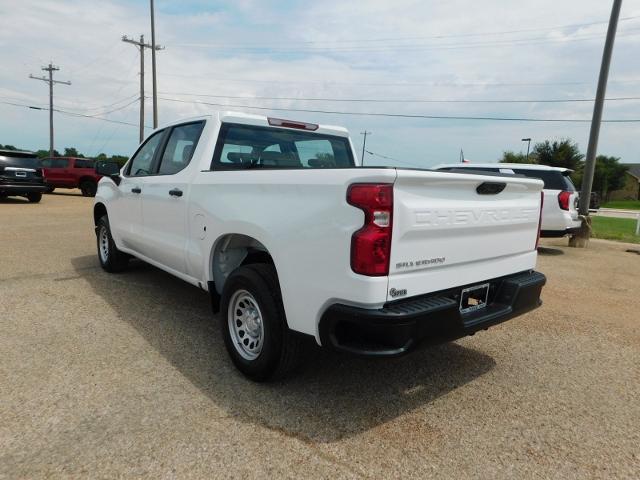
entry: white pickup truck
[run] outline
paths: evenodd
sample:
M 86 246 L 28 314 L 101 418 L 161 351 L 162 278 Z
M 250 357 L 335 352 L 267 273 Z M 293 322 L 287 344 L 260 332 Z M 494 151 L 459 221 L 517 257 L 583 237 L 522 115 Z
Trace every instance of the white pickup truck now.
M 346 129 L 244 114 L 223 112 L 162 127 L 149 136 L 122 169 L 111 163 L 99 163 L 96 172 L 106 176 L 99 183 L 94 208 L 99 262 L 108 273 L 120 271 L 135 256 L 211 293 L 214 312 L 220 310 L 221 331 L 232 361 L 247 376 L 258 381 L 281 377 L 295 365 L 308 339 L 341 351 L 374 356 L 395 356 L 405 353 L 422 340 L 447 341 L 468 335 L 538 307 L 545 276 L 535 270 L 539 234 L 542 181 L 510 176 L 439 172 L 400 168 L 359 166 Z

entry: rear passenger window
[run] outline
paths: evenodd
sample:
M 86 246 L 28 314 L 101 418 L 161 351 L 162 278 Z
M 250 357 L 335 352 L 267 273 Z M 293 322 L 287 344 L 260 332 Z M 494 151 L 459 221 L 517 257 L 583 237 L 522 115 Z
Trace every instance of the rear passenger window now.
M 94 168 L 94 162 L 91 160 L 75 160 L 75 163 L 74 168 Z
M 67 159 L 59 158 L 46 158 L 41 161 L 41 166 L 45 168 L 66 168 L 68 165 L 68 161 Z
M 569 177 L 565 176 L 559 171 L 550 171 L 522 169 L 514 169 L 516 173 L 524 175 L 528 177 L 540 179 L 544 182 L 544 189 L 555 190 L 575 191 L 575 188 Z
M 204 122 L 199 122 L 177 126 L 172 129 L 162 157 L 158 173 L 166 175 L 174 174 L 182 170 L 189 164 L 198 141 L 204 126 Z

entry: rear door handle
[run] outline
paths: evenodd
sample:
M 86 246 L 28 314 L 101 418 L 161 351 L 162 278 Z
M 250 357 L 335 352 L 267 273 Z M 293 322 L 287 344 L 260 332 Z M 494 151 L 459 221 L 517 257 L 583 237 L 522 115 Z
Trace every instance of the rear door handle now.
M 171 196 L 180 197 L 184 194 L 183 193 L 180 189 L 176 188 L 173 189 L 169 191 L 169 193 Z
M 141 188 L 137 187 L 135 187 L 131 189 L 132 194 L 133 193 L 140 194 L 141 192 Z

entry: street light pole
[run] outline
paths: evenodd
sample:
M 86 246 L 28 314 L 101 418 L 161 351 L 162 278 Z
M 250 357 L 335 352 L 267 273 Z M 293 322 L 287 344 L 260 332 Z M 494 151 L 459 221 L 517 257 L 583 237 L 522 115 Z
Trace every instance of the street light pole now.
M 522 139 L 523 143 L 525 140 L 527 143 L 527 151 L 526 158 L 528 164 L 529 158 L 529 154 L 530 148 L 531 138 L 524 138 Z
M 364 136 L 362 152 L 361 165 L 362 166 L 364 166 L 365 150 L 366 145 L 366 141 L 367 135 L 371 135 L 373 133 L 365 130 L 364 132 L 360 132 L 362 133 L 360 134 Z

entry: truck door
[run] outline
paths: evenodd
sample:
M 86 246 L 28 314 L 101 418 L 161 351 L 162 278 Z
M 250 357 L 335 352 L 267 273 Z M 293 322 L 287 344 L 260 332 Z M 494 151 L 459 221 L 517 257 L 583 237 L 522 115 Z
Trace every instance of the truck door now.
M 142 202 L 143 235 L 145 246 L 145 255 L 171 269 L 183 274 L 187 273 L 185 250 L 188 238 L 188 222 L 187 213 L 189 182 L 191 176 L 190 162 L 204 126 L 204 121 L 202 121 L 173 126 L 167 135 L 165 145 L 157 159 L 156 175 L 145 178 L 141 196 Z
M 124 246 L 145 255 L 145 244 L 142 234 L 142 220 L 141 197 L 146 187 L 145 183 L 153 173 L 154 160 L 166 131 L 162 130 L 150 136 L 134 155 L 127 165 L 118 188 L 118 195 L 110 204 L 109 216 L 112 231 Z

